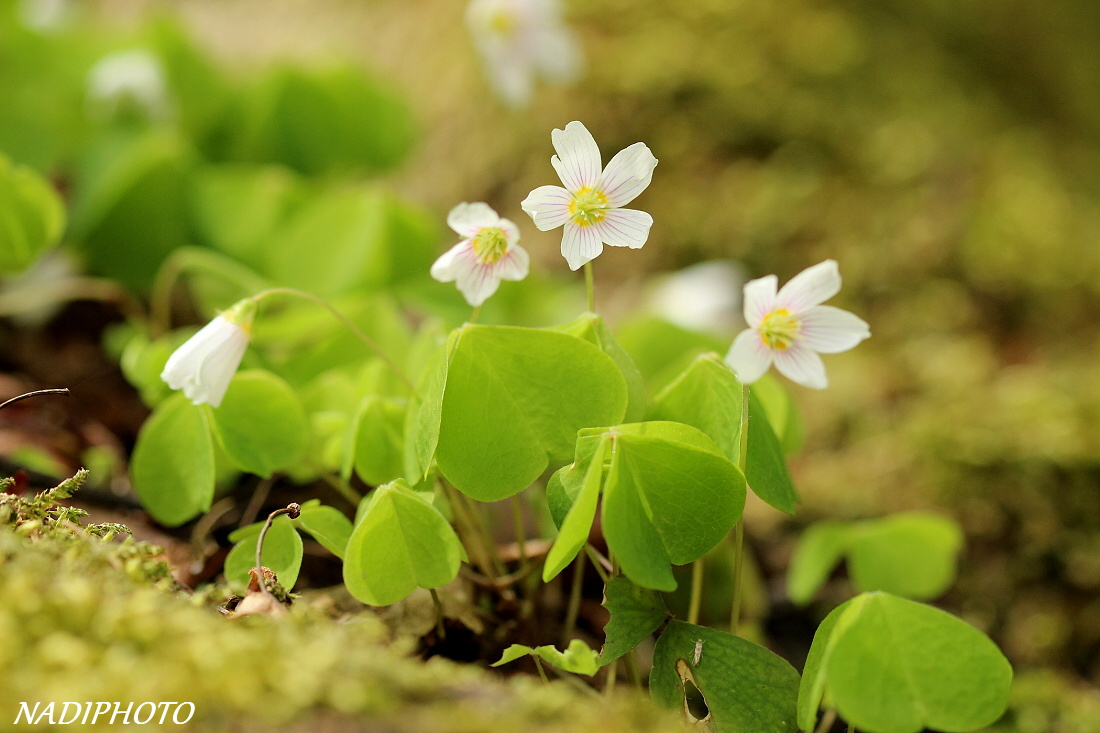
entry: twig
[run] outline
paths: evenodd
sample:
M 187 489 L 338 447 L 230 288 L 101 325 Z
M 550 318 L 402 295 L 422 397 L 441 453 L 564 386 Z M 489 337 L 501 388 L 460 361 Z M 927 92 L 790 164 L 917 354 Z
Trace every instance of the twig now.
M 0 404 L 0 410 L 12 404 L 27 398 L 41 395 L 56 394 L 69 396 L 71 394 L 69 388 L 52 388 L 48 389 L 37 390 L 25 393 L 12 398 Z
M 291 503 L 285 508 L 273 511 L 269 516 L 260 532 L 257 543 L 256 556 L 256 568 L 258 575 L 259 584 L 263 593 L 273 600 L 277 601 L 269 588 L 263 572 L 262 555 L 263 544 L 267 533 L 276 518 L 281 515 L 287 515 L 292 519 L 296 519 L 300 514 L 300 505 L 296 503 Z

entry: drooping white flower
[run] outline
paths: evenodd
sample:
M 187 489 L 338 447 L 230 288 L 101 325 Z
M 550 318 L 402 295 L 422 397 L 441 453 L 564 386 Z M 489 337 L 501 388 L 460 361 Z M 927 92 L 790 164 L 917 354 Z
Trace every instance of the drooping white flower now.
M 653 286 L 648 297 L 649 308 L 655 313 L 671 323 L 690 330 L 731 333 L 740 320 L 737 314 L 741 302 L 740 291 L 746 280 L 744 269 L 740 264 L 732 260 L 713 260 L 695 264 L 660 278 Z
M 160 60 L 153 54 L 141 48 L 111 54 L 98 61 L 91 69 L 88 76 L 88 99 L 94 111 L 104 111 L 109 115 L 115 115 L 128 110 L 136 111 L 152 119 L 164 118 L 168 113 L 170 105 L 165 73 Z
M 559 0 L 472 0 L 467 7 L 466 20 L 490 83 L 503 102 L 514 107 L 526 106 L 530 102 L 537 76 L 553 82 L 567 83 L 579 77 L 582 64 L 579 48 L 573 36 L 564 23 Z
M 639 142 L 619 151 L 601 171 L 602 158 L 594 138 L 581 122 L 572 121 L 563 130 L 553 129 L 552 142 L 556 153 L 550 160 L 565 187 L 547 185 L 534 189 L 520 205 L 531 216 L 537 228 L 546 231 L 564 226 L 561 250 L 572 271 L 601 255 L 604 244 L 640 248 L 647 240 L 654 219 L 647 213 L 623 208 L 649 186 L 657 160 L 645 143 Z
M 529 268 L 529 254 L 518 244 L 520 237 L 518 228 L 512 221 L 501 217 L 487 203 L 460 203 L 448 214 L 448 225 L 464 238 L 437 259 L 430 271 L 433 278 L 441 282 L 454 282 L 472 307 L 478 307 L 498 289 L 501 280 L 518 281 L 526 278 Z
M 744 317 L 749 327 L 736 337 L 725 359 L 743 384 L 750 384 L 758 380 L 774 362 L 779 371 L 793 381 L 813 389 L 822 389 L 829 385 L 820 353 L 837 353 L 849 350 L 870 336 L 869 325 L 854 314 L 822 303 L 839 292 L 842 283 L 835 260 L 827 260 L 802 272 L 777 291 L 777 277 L 772 275 L 749 281 L 744 288 Z
M 181 389 L 194 404 L 208 403 L 213 407 L 219 407 L 251 339 L 251 328 L 256 309 L 256 301 L 250 298 L 241 301 L 216 317 L 178 348 L 169 358 L 160 376 L 173 389 Z

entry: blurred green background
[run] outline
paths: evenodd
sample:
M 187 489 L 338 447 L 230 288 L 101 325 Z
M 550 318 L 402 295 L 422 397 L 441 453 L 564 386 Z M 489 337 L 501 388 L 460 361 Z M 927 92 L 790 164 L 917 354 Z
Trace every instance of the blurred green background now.
M 782 281 L 825 258 L 838 259 L 846 287 L 834 302 L 869 321 L 874 337 L 854 351 L 827 359 L 832 385 L 824 393 L 794 388 L 807 423 L 807 443 L 791 466 L 805 503 L 794 519 L 751 505 L 747 530 L 775 601 L 781 603 L 783 570 L 798 534 L 816 519 L 872 517 L 910 508 L 934 509 L 960 519 L 968 536 L 960 580 L 940 604 L 990 632 L 1016 666 L 1021 683 L 1015 711 L 999 731 L 1100 731 L 1100 486 L 1100 4 L 1087 0 L 1036 3 L 1023 0 L 679 0 L 591 0 L 567 3 L 569 21 L 585 50 L 587 74 L 571 88 L 542 86 L 529 110 L 513 111 L 496 102 L 481 75 L 458 0 L 119 0 L 79 3 L 69 25 L 47 32 L 0 24 L 0 151 L 53 177 L 73 200 L 70 238 L 92 267 L 142 293 L 168 252 L 182 244 L 215 247 L 250 266 L 315 234 L 306 221 L 287 234 L 278 209 L 300 207 L 318 187 L 348 192 L 347 207 L 313 212 L 318 221 L 356 214 L 372 195 L 388 202 L 383 217 L 406 246 L 394 261 L 359 263 L 376 280 L 439 301 L 422 270 L 453 240 L 441 224 L 454 203 L 484 200 L 521 225 L 537 281 L 574 282 L 558 252 L 560 232 L 537 233 L 518 204 L 534 186 L 553 183 L 549 130 L 578 118 L 592 131 L 606 156 L 641 139 L 660 160 L 652 186 L 633 204 L 655 216 L 651 239 L 641 251 L 607 250 L 596 263 L 601 311 L 626 325 L 647 303 L 646 277 L 709 259 L 737 259 L 749 278 L 776 272 Z M 82 122 L 86 69 L 104 53 L 137 46 L 152 48 L 164 60 L 176 104 L 168 120 Z M 551 289 L 505 284 L 495 315 L 544 324 L 582 304 Z M 144 182 L 125 195 L 154 197 L 117 223 L 113 187 L 131 175 Z M 372 110 L 372 148 L 357 143 L 355 105 Z M 319 77 L 334 94 L 346 116 L 339 124 L 315 94 Z M 284 141 L 319 120 L 327 137 L 288 148 Z M 290 253 L 265 276 L 297 277 L 304 265 Z M 131 235 L 149 243 L 139 254 L 119 254 L 118 241 Z M 236 239 L 227 221 L 269 222 Z M 827 589 L 826 604 L 847 597 L 840 580 Z M 341 290 L 322 273 L 306 284 Z M 365 87 L 351 68 L 369 73 Z

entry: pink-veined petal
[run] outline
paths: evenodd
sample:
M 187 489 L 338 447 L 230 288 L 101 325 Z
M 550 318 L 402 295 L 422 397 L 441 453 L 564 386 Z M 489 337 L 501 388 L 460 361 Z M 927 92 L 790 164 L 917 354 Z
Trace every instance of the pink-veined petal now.
M 591 226 L 603 242 L 612 246 L 623 246 L 633 248 L 641 248 L 647 240 L 653 220 L 649 214 L 641 211 L 626 209 L 613 209 L 607 211 L 602 221 Z
M 475 262 L 471 268 L 461 270 L 455 284 L 464 296 L 468 304 L 474 307 L 480 306 L 486 300 L 495 293 L 498 288 L 501 279 L 494 265 Z
M 837 294 L 841 287 L 841 280 L 836 261 L 829 259 L 805 270 L 786 283 L 778 293 L 776 301 L 778 307 L 787 308 L 792 314 L 799 314 L 822 303 Z
M 596 258 L 603 251 L 603 246 L 596 228 L 592 226 L 583 227 L 570 222 L 565 225 L 561 250 L 571 270 L 577 270 L 586 263 Z
M 556 129 L 552 130 L 552 143 L 558 155 L 552 157 L 551 162 L 568 191 L 576 191 L 584 187 L 593 188 L 597 183 L 601 174 L 602 160 L 598 147 L 592 135 L 580 121 L 572 121 L 566 125 L 564 130 Z
M 871 335 L 868 324 L 856 315 L 844 310 L 830 306 L 817 306 L 803 313 L 799 318 L 800 323 L 799 342 L 806 347 L 820 353 L 839 353 L 849 350 Z
M 448 226 L 457 233 L 464 237 L 474 236 L 481 229 L 487 227 L 500 227 L 501 218 L 493 209 L 483 202 L 468 203 L 464 202 L 457 205 L 449 212 L 447 220 Z
M 609 207 L 619 207 L 624 206 L 634 199 L 650 185 L 654 169 L 658 162 L 648 147 L 644 143 L 638 142 L 626 148 L 615 155 L 604 170 L 597 188 L 607 197 Z
M 569 206 L 573 196 L 565 189 L 558 186 L 546 185 L 535 189 L 521 202 L 521 207 L 532 219 L 537 228 L 541 231 L 547 231 L 561 226 L 570 219 Z
M 765 316 L 775 308 L 778 279 L 775 275 L 769 275 L 764 277 L 751 280 L 744 285 L 743 292 L 743 312 L 746 323 L 753 328 L 758 327 Z
M 768 370 L 772 362 L 773 356 L 772 351 L 765 346 L 756 332 L 751 329 L 745 329 L 734 340 L 726 356 L 725 361 L 734 371 L 739 381 L 743 384 L 751 384 L 760 379 Z
M 523 247 L 516 245 L 511 247 L 508 251 L 495 265 L 497 269 L 497 274 L 502 280 L 517 281 L 524 279 L 529 271 L 529 256 Z
M 440 256 L 432 265 L 430 271 L 431 277 L 440 282 L 453 282 L 457 278 L 460 255 L 467 251 L 471 251 L 470 239 L 466 239 L 455 245 Z
M 824 389 L 829 385 L 823 362 L 818 354 L 798 342 L 786 349 L 773 351 L 774 363 L 779 371 L 794 382 L 813 389 Z

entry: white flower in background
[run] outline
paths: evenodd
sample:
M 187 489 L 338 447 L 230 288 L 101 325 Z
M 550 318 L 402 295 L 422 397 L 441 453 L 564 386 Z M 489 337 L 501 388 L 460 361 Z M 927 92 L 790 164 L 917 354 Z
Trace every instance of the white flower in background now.
M 514 107 L 525 106 L 531 101 L 536 76 L 554 82 L 566 83 L 578 78 L 582 64 L 578 45 L 563 21 L 559 0 L 472 0 L 467 7 L 466 20 L 490 83 L 494 90 L 505 103 Z
M 518 243 L 520 238 L 518 227 L 511 221 L 501 217 L 486 203 L 460 203 L 449 212 L 447 224 L 464 239 L 436 259 L 430 271 L 433 278 L 441 282 L 454 282 L 472 307 L 478 307 L 498 289 L 501 280 L 518 281 L 526 278 L 529 268 L 529 255 Z
M 74 0 L 22 0 L 19 6 L 19 14 L 24 25 L 28 28 L 43 33 L 49 33 L 61 30 L 70 22 L 74 9 Z
M 571 270 L 576 270 L 602 253 L 604 244 L 640 248 L 647 240 L 654 219 L 646 212 L 622 208 L 649 186 L 657 160 L 645 143 L 636 143 L 619 152 L 601 172 L 601 155 L 595 140 L 582 123 L 573 120 L 563 130 L 553 129 L 552 142 L 557 154 L 550 160 L 566 188 L 549 185 L 534 189 L 520 205 L 531 216 L 538 230 L 547 231 L 564 225 L 561 250 Z
M 749 327 L 736 337 L 725 359 L 743 384 L 751 384 L 764 375 L 772 363 L 791 380 L 810 388 L 822 389 L 829 385 L 820 353 L 837 353 L 849 350 L 870 336 L 868 324 L 850 312 L 821 304 L 839 292 L 841 283 L 836 261 L 827 260 L 800 273 L 777 292 L 777 277 L 772 275 L 750 281 L 744 287 L 744 317 Z
M 88 100 L 94 109 L 101 109 L 112 115 L 131 109 L 139 111 L 153 119 L 165 117 L 169 111 L 169 99 L 164 70 L 158 58 L 146 50 L 137 49 L 111 54 L 98 61 L 88 73 Z
M 216 317 L 176 350 L 169 358 L 160 377 L 173 389 L 181 389 L 194 404 L 208 403 L 213 407 L 219 407 L 235 374 L 251 339 L 251 328 L 257 306 L 254 299 L 249 298 L 241 301 Z
M 649 309 L 666 320 L 685 329 L 722 333 L 732 333 L 740 320 L 737 314 L 741 301 L 740 292 L 746 280 L 744 269 L 740 264 L 731 260 L 714 260 L 699 263 L 661 277 L 649 293 Z

